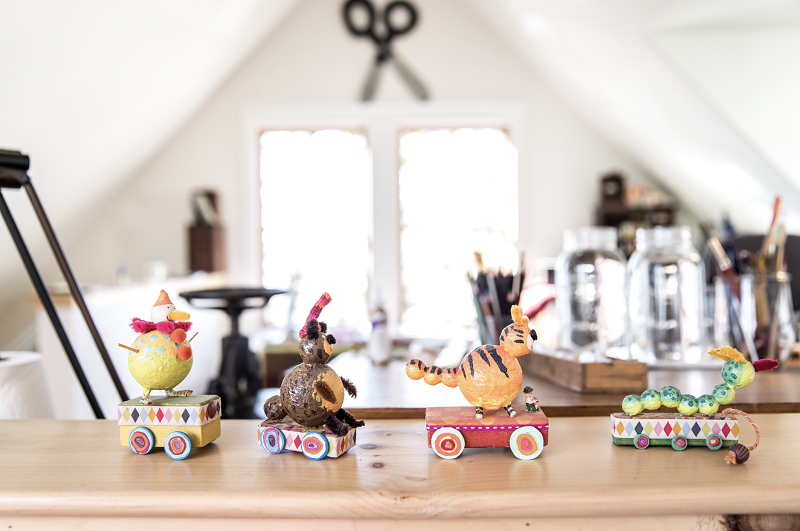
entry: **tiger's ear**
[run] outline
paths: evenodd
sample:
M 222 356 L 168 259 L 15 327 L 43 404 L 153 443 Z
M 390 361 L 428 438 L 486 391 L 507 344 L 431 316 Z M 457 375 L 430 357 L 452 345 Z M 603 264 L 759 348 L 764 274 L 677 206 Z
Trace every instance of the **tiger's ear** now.
M 529 319 L 523 313 L 522 309 L 518 305 L 513 305 L 511 309 L 511 313 L 512 317 L 514 323 L 518 325 L 527 327 L 529 324 Z
M 747 361 L 744 357 L 739 351 L 732 347 L 728 346 L 724 346 L 710 351 L 709 350 L 709 354 L 715 357 L 724 361 L 732 360 L 738 363 L 744 363 Z

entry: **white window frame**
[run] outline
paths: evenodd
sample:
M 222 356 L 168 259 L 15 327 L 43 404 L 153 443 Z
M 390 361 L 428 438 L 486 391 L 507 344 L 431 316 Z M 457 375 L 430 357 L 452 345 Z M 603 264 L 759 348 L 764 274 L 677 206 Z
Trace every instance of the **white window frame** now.
M 232 281 L 260 285 L 261 280 L 260 161 L 259 135 L 268 130 L 315 130 L 327 128 L 349 130 L 357 129 L 365 131 L 373 158 L 373 168 L 370 242 L 372 262 L 370 266 L 369 303 L 373 307 L 379 295 L 386 310 L 390 333 L 396 335 L 401 312 L 400 229 L 398 162 L 399 134 L 401 130 L 421 128 L 496 127 L 507 131 L 519 154 L 518 201 L 519 242 L 527 242 L 535 217 L 532 209 L 524 208 L 524 197 L 533 197 L 532 186 L 523 176 L 530 175 L 524 149 L 525 105 L 518 102 L 475 102 L 431 103 L 403 102 L 342 105 L 288 106 L 252 109 L 245 113 L 242 126 L 244 171 L 239 172 L 243 177 L 228 215 L 228 226 L 232 229 L 228 241 L 229 256 L 234 257 L 228 269 Z

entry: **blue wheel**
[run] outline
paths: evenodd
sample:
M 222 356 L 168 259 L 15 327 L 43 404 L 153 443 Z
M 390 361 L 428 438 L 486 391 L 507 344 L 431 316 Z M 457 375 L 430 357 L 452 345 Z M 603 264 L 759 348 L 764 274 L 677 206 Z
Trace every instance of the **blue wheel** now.
M 136 427 L 131 432 L 129 436 L 129 446 L 134 453 L 144 455 L 150 452 L 155 445 L 154 436 L 151 430 L 145 427 Z
M 319 432 L 308 432 L 303 438 L 301 443 L 302 449 L 302 453 L 308 458 L 314 460 L 320 460 L 327 456 L 329 449 L 329 444 L 327 438 Z
M 184 433 L 176 431 L 169 434 L 165 440 L 164 449 L 167 455 L 174 460 L 182 460 L 189 456 L 192 448 L 192 444 L 190 438 Z
M 261 446 L 268 452 L 272 454 L 280 453 L 285 447 L 285 437 L 281 430 L 273 426 L 270 426 L 263 430 L 260 439 Z

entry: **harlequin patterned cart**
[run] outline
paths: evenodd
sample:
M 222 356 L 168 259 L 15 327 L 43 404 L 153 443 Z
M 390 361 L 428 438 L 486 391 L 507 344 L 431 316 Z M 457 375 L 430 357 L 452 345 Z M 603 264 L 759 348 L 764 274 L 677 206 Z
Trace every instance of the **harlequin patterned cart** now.
M 677 413 L 643 413 L 632 417 L 624 413 L 613 413 L 611 417 L 611 433 L 614 444 L 633 446 L 642 450 L 650 446 L 671 446 L 674 450 L 683 451 L 689 446 L 705 446 L 712 450 L 730 446 L 738 442 L 739 427 L 736 417 L 729 415 L 704 416 L 699 414 L 688 416 Z
M 521 411 L 512 419 L 503 409 L 485 412 L 482 419 L 475 419 L 475 407 L 431 407 L 426 409 L 426 426 L 428 434 L 428 445 L 440 457 L 446 459 L 455 459 L 467 448 L 510 447 L 516 457 L 523 460 L 529 460 L 538 457 L 548 442 L 549 424 L 548 419 L 541 409 L 535 412 Z
M 272 454 L 280 453 L 283 449 L 302 453 L 308 458 L 314 460 L 320 460 L 326 457 L 336 458 L 344 454 L 356 444 L 356 428 L 351 428 L 345 436 L 338 436 L 325 426 L 311 428 L 300 425 L 287 418 L 280 421 L 263 421 L 258 428 L 258 440 L 264 450 Z
M 153 405 L 141 405 L 139 397 L 129 400 L 118 405 L 118 422 L 120 429 L 120 441 L 123 446 L 129 446 L 134 453 L 147 454 L 155 447 L 163 447 L 168 456 L 176 460 L 186 459 L 193 447 L 202 447 L 220 437 L 221 399 L 216 395 L 191 395 L 186 397 L 151 397 Z

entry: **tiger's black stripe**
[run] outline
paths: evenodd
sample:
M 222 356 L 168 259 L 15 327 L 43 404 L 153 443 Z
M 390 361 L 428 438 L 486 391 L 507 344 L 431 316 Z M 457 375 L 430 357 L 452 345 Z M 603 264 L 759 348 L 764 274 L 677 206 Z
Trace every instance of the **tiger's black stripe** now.
M 471 376 L 474 377 L 474 369 L 472 355 L 471 353 L 467 358 L 469 360 L 470 370 Z
M 525 341 L 520 339 L 518 339 L 513 341 L 516 343 L 525 343 Z
M 497 364 L 499 370 L 507 377 L 505 378 L 510 378 L 507 367 L 503 364 L 501 356 L 497 352 L 494 346 L 487 346 L 486 348 L 491 356 Z
M 484 350 L 485 347 L 479 347 L 477 350 L 480 355 L 482 360 L 488 365 L 490 366 L 490 363 L 488 358 Z
M 466 380 L 466 375 L 463 362 L 462 363 L 460 366 L 463 375 Z

